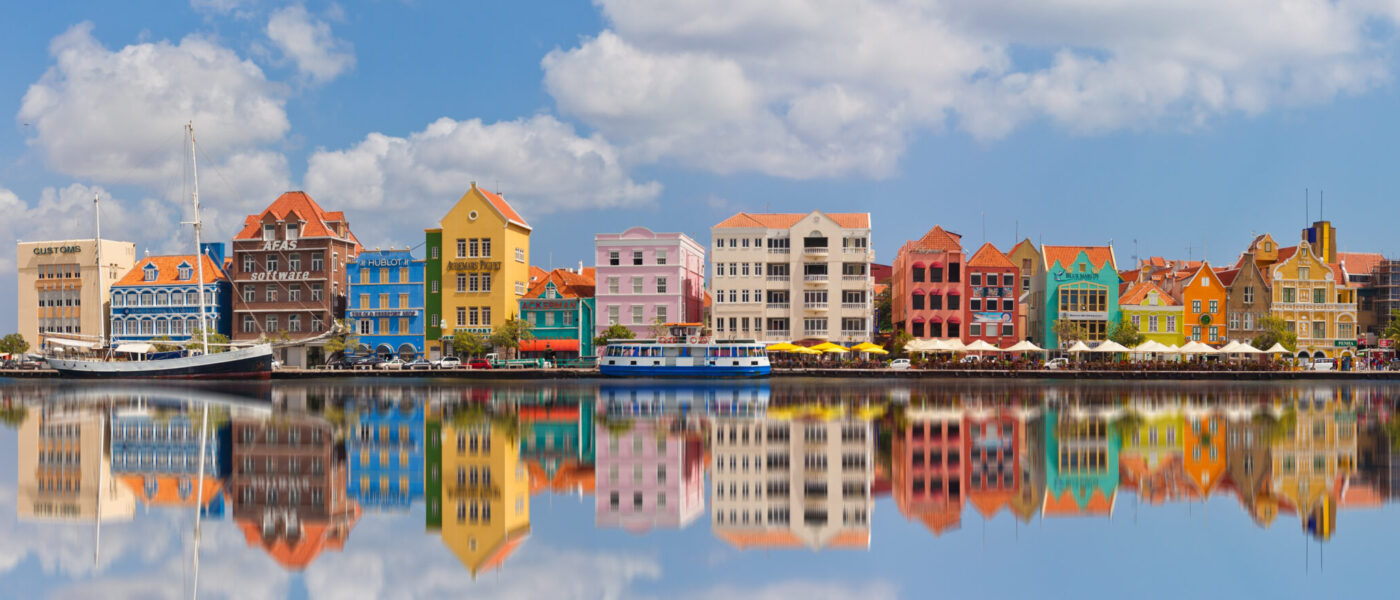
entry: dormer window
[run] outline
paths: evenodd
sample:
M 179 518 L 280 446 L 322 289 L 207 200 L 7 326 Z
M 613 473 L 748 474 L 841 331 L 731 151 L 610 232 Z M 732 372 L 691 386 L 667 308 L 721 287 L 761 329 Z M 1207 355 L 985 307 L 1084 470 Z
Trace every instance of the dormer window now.
M 178 279 L 182 281 L 189 281 L 193 276 L 191 266 L 187 263 L 181 263 L 178 268 Z
M 286 240 L 288 241 L 297 240 L 299 235 L 299 223 L 288 223 L 286 226 Z
M 143 271 L 143 281 L 152 282 L 157 280 L 158 276 L 158 269 L 152 265 L 147 265 Z
M 263 241 L 275 241 L 275 233 L 276 229 L 275 225 L 269 224 L 265 224 L 263 227 Z
M 555 299 L 559 298 L 556 287 L 552 283 L 547 285 L 544 293 L 544 297 L 548 299 Z

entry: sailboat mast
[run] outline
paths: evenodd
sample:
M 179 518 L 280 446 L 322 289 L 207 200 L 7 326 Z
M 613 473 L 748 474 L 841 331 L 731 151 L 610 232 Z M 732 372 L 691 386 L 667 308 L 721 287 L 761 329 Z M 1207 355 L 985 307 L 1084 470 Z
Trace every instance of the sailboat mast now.
M 194 534 L 193 565 L 193 581 L 192 598 L 197 598 L 198 592 L 199 558 L 201 536 L 202 514 L 204 503 L 204 483 L 207 445 L 208 441 L 209 409 L 208 402 L 203 402 L 203 414 L 200 440 L 198 478 L 195 483 L 198 487 L 197 502 L 195 509 L 196 515 Z
M 187 123 L 187 129 L 190 141 L 192 174 L 193 178 L 192 193 L 192 198 L 194 213 L 192 224 L 194 230 L 197 277 L 197 287 L 199 299 L 199 325 L 203 350 L 204 355 L 209 355 L 208 336 L 208 330 L 203 265 L 204 256 L 201 237 L 202 227 L 198 191 L 196 149 L 192 123 Z
M 100 211 L 99 196 L 95 191 L 94 196 L 95 226 L 96 268 L 96 284 L 99 289 L 98 297 L 101 298 L 103 289 L 102 272 L 103 267 L 101 249 L 100 220 Z M 99 320 L 99 341 L 98 348 L 104 347 L 107 322 L 106 312 L 103 303 L 99 300 L 98 306 Z

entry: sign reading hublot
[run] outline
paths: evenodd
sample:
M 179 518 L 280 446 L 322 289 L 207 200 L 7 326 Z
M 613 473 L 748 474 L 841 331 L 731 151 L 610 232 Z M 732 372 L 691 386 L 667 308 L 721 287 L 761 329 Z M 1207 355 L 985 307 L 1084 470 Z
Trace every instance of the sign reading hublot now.
M 471 260 L 464 261 L 451 261 L 447 263 L 448 270 L 467 270 L 471 271 L 478 270 L 489 270 L 493 271 L 500 270 L 502 263 L 501 261 Z
M 67 246 L 56 246 L 37 248 L 32 249 L 35 255 L 42 255 L 80 253 L 81 251 L 81 247 L 77 245 L 69 245 Z
M 409 265 L 410 259 L 406 257 L 400 257 L 398 258 L 383 258 L 377 259 L 361 258 L 360 262 L 360 266 L 365 267 L 404 267 Z

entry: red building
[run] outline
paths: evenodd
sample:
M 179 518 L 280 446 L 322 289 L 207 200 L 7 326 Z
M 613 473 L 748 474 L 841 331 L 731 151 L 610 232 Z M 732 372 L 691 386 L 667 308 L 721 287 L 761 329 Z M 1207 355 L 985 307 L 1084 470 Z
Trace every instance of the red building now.
M 906 331 L 916 338 L 961 338 L 966 315 L 962 296 L 964 292 L 964 257 L 959 235 L 936 226 L 920 239 L 907 242 L 899 251 L 892 267 L 891 292 L 892 322 L 896 331 Z
M 269 337 L 285 336 L 292 340 L 308 340 L 307 344 L 278 348 L 278 358 L 287 366 L 308 366 L 308 350 L 319 352 L 320 341 L 344 313 L 347 286 L 345 264 L 357 257 L 360 247 L 342 212 L 326 212 L 306 192 L 286 192 L 260 213 L 246 217 L 244 227 L 233 239 L 231 267 L 228 274 L 233 283 L 233 340 L 253 341 Z
M 1020 473 L 1018 440 L 1021 436 L 1019 420 L 1009 411 L 998 411 L 983 415 L 972 415 L 967 418 L 964 451 L 966 468 L 964 475 L 969 502 L 986 518 L 990 518 L 1004 508 L 1010 507 L 1019 490 Z
M 962 338 L 965 344 L 980 339 L 999 347 L 1009 347 L 1018 341 L 1022 332 L 1018 331 L 1017 322 L 1018 311 L 1017 302 L 1020 270 L 1009 258 L 990 243 L 986 243 L 967 261 L 966 305 L 965 322 L 967 326 Z
M 909 423 L 903 431 L 896 432 L 892 441 L 892 492 L 898 509 L 910 520 L 918 519 L 934 533 L 939 535 L 960 525 L 962 508 L 966 500 L 964 488 L 964 448 L 963 419 L 960 413 L 952 410 L 923 412 L 911 409 L 909 413 Z
M 231 424 L 233 470 L 229 485 L 234 505 L 233 518 L 251 546 L 259 546 L 287 569 L 304 569 L 325 548 L 340 548 L 360 515 L 360 505 L 347 497 L 345 465 L 335 454 L 336 444 L 330 423 L 323 418 L 308 416 L 286 416 L 273 420 L 234 418 Z

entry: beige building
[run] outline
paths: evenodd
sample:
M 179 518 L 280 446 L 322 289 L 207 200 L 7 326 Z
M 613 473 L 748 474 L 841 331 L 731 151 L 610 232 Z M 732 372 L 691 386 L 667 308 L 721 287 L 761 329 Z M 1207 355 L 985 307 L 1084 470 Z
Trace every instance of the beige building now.
M 35 352 L 41 348 L 40 333 L 76 340 L 98 341 L 109 309 L 109 287 L 133 267 L 136 259 L 134 243 L 101 239 L 101 258 L 105 268 L 98 270 L 97 241 L 92 239 L 77 240 L 22 242 L 17 244 L 18 287 L 17 300 L 17 323 L 21 334 Z
M 871 340 L 873 329 L 873 306 L 874 284 L 870 269 L 873 256 L 869 213 L 826 213 L 816 211 L 806 214 L 737 214 L 712 227 L 711 328 L 716 338 L 776 341 L 809 340 L 851 344 Z
M 717 536 L 740 549 L 793 547 L 824 548 L 868 548 L 873 500 L 870 492 L 874 470 L 874 431 L 870 422 L 854 418 L 843 418 L 826 421 L 723 417 L 715 419 L 712 428 L 712 529 Z
M 105 452 L 108 442 L 104 438 L 105 423 L 101 415 L 91 412 L 33 406 L 18 433 L 16 517 L 22 520 L 54 521 L 129 520 L 134 516 L 135 498 L 132 490 L 112 477 L 109 457 Z

